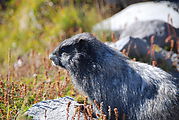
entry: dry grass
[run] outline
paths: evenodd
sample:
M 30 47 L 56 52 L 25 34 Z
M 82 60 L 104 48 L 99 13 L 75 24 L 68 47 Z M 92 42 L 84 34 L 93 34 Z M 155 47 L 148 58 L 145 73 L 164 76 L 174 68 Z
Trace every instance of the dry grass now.
M 27 110 L 31 105 L 41 101 L 43 100 L 52 99 L 65 96 L 65 95 L 76 96 L 77 94 L 73 88 L 71 84 L 69 75 L 67 71 L 52 66 L 50 60 L 48 60 L 48 55 L 50 50 L 48 50 L 45 55 L 38 54 L 37 52 L 33 51 L 26 56 L 19 58 L 18 58 L 16 63 L 10 63 L 10 60 L 11 56 L 9 53 L 9 58 L 8 63 L 7 70 L 0 73 L 0 108 L 1 106 L 0 113 L 0 117 L 3 119 L 11 120 L 16 118 L 21 114 Z

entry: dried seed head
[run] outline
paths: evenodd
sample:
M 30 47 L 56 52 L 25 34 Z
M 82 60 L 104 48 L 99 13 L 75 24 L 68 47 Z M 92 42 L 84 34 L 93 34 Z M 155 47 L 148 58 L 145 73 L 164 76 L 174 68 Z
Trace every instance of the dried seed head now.
M 94 100 L 94 104 L 95 104 L 98 110 L 100 110 L 100 105 L 96 102 L 98 101 Z
M 108 106 L 108 114 L 109 120 L 111 117 L 111 108 L 112 107 Z
M 119 109 L 115 108 L 114 107 L 115 119 L 118 120 L 119 116 L 118 110 Z
M 157 62 L 156 61 L 152 61 L 152 66 L 154 66 L 154 68 L 157 64 Z

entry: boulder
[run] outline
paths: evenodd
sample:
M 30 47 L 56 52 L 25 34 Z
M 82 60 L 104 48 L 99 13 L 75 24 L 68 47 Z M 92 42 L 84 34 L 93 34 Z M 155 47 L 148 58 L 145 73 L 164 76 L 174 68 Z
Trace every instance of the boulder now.
M 78 115 L 76 114 L 75 116 L 75 109 L 80 105 L 76 102 L 75 102 L 73 98 L 69 97 L 64 97 L 62 98 L 50 100 L 42 101 L 33 105 L 26 113 L 28 116 L 32 116 L 33 118 L 33 120 L 68 120 L 72 120 L 74 116 L 74 120 L 76 120 L 78 119 Z M 84 116 L 83 113 L 80 112 L 80 120 L 84 120 Z M 69 108 L 68 106 L 69 104 Z
M 115 49 L 119 50 L 121 53 L 124 49 L 126 50 L 126 54 L 131 58 L 136 58 L 141 61 L 146 62 L 150 62 L 151 64 L 152 60 L 158 61 L 157 62 L 157 63 L 160 67 L 164 65 L 166 69 L 170 70 L 174 66 L 176 71 L 176 68 L 179 72 L 179 64 L 178 59 L 179 55 L 171 51 L 167 51 L 163 49 L 159 46 L 154 44 L 153 49 L 152 48 L 150 44 L 144 39 L 131 37 L 128 36 L 121 39 L 114 43 L 105 43 Z
M 93 27 L 93 31 L 109 30 L 114 32 L 119 31 L 124 29 L 128 26 L 137 21 L 142 21 L 155 20 L 159 20 L 163 21 L 167 23 L 171 23 L 175 28 L 179 28 L 179 9 L 177 5 L 173 3 L 165 1 L 161 2 L 144 2 L 133 4 L 124 9 L 111 17 L 106 19 L 101 22 L 97 24 Z M 162 14 L 161 12 L 162 10 Z
M 123 38 L 129 36 L 136 38 L 138 38 L 145 39 L 149 45 L 150 43 L 151 45 L 151 39 L 153 35 L 153 43 L 158 45 L 159 46 L 163 48 L 166 46 L 168 46 L 169 49 L 170 47 L 170 40 L 174 40 L 174 48 L 176 52 L 177 50 L 177 41 L 179 37 L 179 29 L 177 29 L 171 25 L 165 22 L 158 20 L 152 20 L 148 21 L 139 21 L 132 24 L 125 29 L 121 32 L 120 38 Z

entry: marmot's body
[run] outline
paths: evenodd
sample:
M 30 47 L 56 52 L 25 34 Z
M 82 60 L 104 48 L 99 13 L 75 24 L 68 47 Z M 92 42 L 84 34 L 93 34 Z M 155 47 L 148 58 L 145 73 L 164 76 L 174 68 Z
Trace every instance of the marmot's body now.
M 95 100 L 100 103 L 103 102 L 103 108 L 105 113 L 107 114 L 108 106 L 111 106 L 112 109 L 116 108 L 120 111 L 124 111 L 127 115 L 129 120 L 174 120 L 179 119 L 177 115 L 179 114 L 179 108 L 177 96 L 177 87 L 173 82 L 174 78 L 169 74 L 158 68 L 142 63 L 131 61 L 126 57 L 107 46 L 96 39 L 95 37 L 88 33 L 83 33 L 74 36 L 62 42 L 54 51 L 50 56 L 50 58 L 55 64 L 64 68 L 68 70 L 72 77 L 72 81 L 77 89 L 79 89 L 91 99 L 89 100 Z

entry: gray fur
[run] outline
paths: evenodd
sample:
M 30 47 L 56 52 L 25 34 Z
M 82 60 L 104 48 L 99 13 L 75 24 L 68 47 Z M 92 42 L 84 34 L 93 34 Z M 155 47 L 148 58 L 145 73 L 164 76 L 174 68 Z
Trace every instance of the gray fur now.
M 89 97 L 91 101 L 96 100 L 99 102 L 103 102 L 103 110 L 107 115 L 108 105 L 113 109 L 117 107 L 120 113 L 122 111 L 127 114 L 129 120 L 178 120 L 179 109 L 177 95 L 177 89 L 178 89 L 173 81 L 176 80 L 172 76 L 159 68 L 148 65 L 143 63 L 131 61 L 120 53 L 107 46 L 101 42 L 97 40 L 94 36 L 88 33 L 81 33 L 83 34 L 78 34 L 62 42 L 54 51 L 50 56 L 50 59 L 57 65 L 62 67 L 66 69 L 71 73 L 72 81 L 76 88 L 83 92 L 83 93 Z

